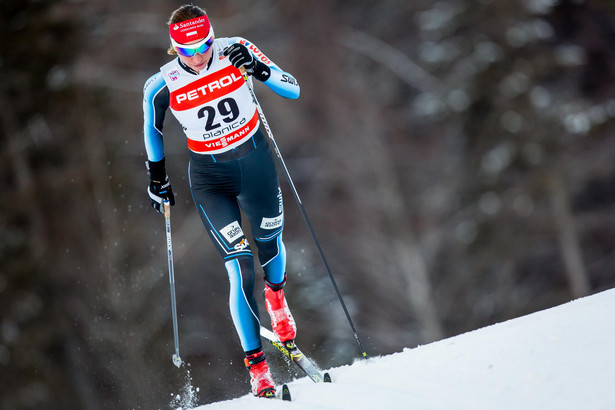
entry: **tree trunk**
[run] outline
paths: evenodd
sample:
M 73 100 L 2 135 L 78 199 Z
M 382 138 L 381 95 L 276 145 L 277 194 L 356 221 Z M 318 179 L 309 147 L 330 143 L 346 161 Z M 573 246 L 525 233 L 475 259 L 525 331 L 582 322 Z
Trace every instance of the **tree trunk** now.
M 570 204 L 569 195 L 564 181 L 560 175 L 553 173 L 548 180 L 548 188 L 553 210 L 554 220 L 555 226 L 557 230 L 560 249 L 570 290 L 575 299 L 590 294 L 590 286 L 587 273 L 582 256 L 581 248 Z

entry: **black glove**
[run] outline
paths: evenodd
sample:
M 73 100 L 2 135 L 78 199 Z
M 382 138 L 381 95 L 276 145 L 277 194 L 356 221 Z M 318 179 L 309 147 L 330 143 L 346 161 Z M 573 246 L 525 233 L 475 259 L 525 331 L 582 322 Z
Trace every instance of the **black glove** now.
M 231 64 L 237 68 L 244 66 L 246 73 L 263 82 L 269 78 L 271 74 L 270 68 L 263 63 L 255 59 L 251 52 L 243 44 L 235 43 L 226 48 L 224 51 L 224 55 L 229 57 Z
M 150 198 L 151 204 L 154 209 L 163 214 L 164 212 L 163 202 L 167 200 L 171 206 L 175 205 L 175 199 L 170 182 L 165 169 L 165 158 L 158 162 L 147 161 L 146 164 L 149 171 L 150 179 L 150 183 L 147 191 Z

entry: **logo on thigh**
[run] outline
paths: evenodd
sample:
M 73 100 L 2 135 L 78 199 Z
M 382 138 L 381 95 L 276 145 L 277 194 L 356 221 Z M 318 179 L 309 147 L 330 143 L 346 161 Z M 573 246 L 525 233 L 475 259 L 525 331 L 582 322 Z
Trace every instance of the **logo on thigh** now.
M 219 230 L 223 236 L 228 242 L 229 244 L 244 236 L 244 234 L 238 222 L 235 221 Z
M 234 247 L 235 250 L 240 251 L 244 250 L 249 247 L 249 243 L 248 243 L 247 239 L 243 238 L 240 243 L 236 244 Z
M 274 229 L 280 228 L 283 224 L 283 214 L 277 217 L 271 218 L 269 218 L 263 217 L 261 223 L 260 228 L 269 230 Z

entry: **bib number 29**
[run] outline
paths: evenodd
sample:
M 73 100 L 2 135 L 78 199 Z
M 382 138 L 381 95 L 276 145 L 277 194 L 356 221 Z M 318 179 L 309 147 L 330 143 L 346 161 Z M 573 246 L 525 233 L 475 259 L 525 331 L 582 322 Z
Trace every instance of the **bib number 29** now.
M 205 106 L 198 111 L 197 116 L 199 119 L 206 118 L 205 130 L 210 131 L 220 127 L 221 125 L 218 118 L 221 118 L 224 123 L 232 123 L 239 115 L 239 108 L 236 102 L 233 98 L 226 98 L 221 100 L 220 100 L 215 108 L 211 106 Z

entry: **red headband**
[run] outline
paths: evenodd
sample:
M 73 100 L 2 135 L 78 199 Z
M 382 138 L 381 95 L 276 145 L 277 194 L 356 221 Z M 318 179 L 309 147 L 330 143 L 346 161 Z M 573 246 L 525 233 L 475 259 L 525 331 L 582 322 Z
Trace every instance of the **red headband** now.
M 203 39 L 209 36 L 211 30 L 211 26 L 207 16 L 201 16 L 196 18 L 169 25 L 170 37 L 178 43 L 182 44 L 186 44 L 194 40 Z

